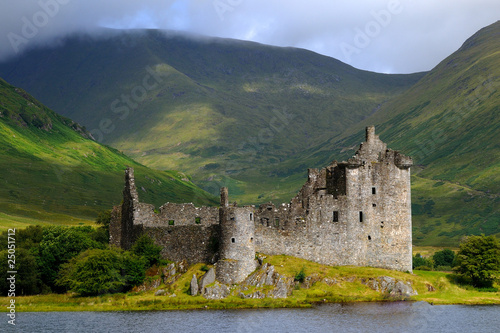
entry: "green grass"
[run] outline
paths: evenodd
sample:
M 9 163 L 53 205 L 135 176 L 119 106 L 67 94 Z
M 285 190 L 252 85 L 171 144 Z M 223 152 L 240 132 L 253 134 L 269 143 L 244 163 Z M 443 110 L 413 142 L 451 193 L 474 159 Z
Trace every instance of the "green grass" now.
M 0 79 L 0 170 L 0 228 L 20 227 L 35 223 L 46 223 L 72 225 L 87 224 L 94 220 L 98 213 L 120 203 L 124 181 L 124 171 L 127 166 L 135 167 L 136 183 L 142 200 L 158 206 L 166 202 L 192 202 L 198 204 L 213 204 L 217 202 L 214 197 L 198 188 L 182 173 L 171 171 L 156 171 L 139 164 L 115 149 L 99 144 L 85 137 L 87 132 L 69 119 L 57 115 L 20 89 L 12 86 Z
M 336 60 L 304 50 L 272 47 L 253 43 L 212 39 L 203 42 L 153 31 L 116 34 L 107 39 L 73 38 L 52 49 L 38 49 L 0 65 L 0 74 L 28 90 L 57 111 L 93 129 L 98 129 L 101 121 L 108 119 L 115 128 L 104 136 L 104 141 L 145 165 L 159 169 L 181 170 L 191 175 L 193 182 L 217 196 L 220 186 L 228 186 L 231 200 L 248 204 L 290 201 L 306 180 L 306 168 L 327 166 L 331 161 L 350 158 L 362 140 L 365 125 L 376 125 L 377 132 L 390 148 L 397 149 L 414 158 L 412 185 L 414 240 L 415 245 L 456 246 L 463 235 L 482 233 L 500 235 L 500 149 L 498 137 L 499 122 L 500 26 L 498 22 L 475 34 L 458 50 L 429 72 L 411 75 L 386 75 L 357 70 Z M 99 178 L 106 195 L 94 193 L 89 197 L 81 198 L 77 214 L 84 217 L 102 205 L 91 201 L 96 195 L 120 200 L 119 174 L 116 167 L 112 176 L 104 175 Z M 152 70 L 159 75 L 161 82 L 128 112 L 112 110 L 111 103 L 141 86 Z M 158 205 L 165 201 L 149 190 L 140 198 Z M 22 196 L 15 188 L 3 197 L 15 202 Z M 39 183 L 43 180 L 36 173 L 25 181 Z M 64 210 L 64 205 L 52 202 L 46 208 Z M 50 157 L 51 151 L 37 149 L 37 156 Z M 83 181 L 89 188 L 95 181 L 86 177 Z M 10 152 L 22 159 L 23 150 Z M 43 204 L 36 198 L 29 199 L 38 206 Z M 177 195 L 172 201 L 185 199 L 185 195 Z M 66 153 L 76 153 L 69 145 Z M 46 175 L 51 172 L 46 169 L 38 174 Z M 65 163 L 60 170 L 71 167 Z M 76 192 L 67 197 L 76 198 Z
M 126 294 L 105 295 L 96 297 L 80 297 L 68 294 L 61 295 L 55 294 L 20 297 L 16 297 L 16 309 L 21 312 L 26 311 L 103 311 L 158 310 L 215 309 L 254 308 L 310 307 L 317 303 L 334 302 L 391 301 L 390 297 L 373 290 L 362 283 L 362 279 L 377 278 L 381 276 L 390 276 L 403 281 L 410 281 L 419 294 L 410 300 L 431 302 L 435 304 L 500 304 L 500 293 L 479 291 L 467 286 L 457 285 L 450 273 L 417 271 L 413 274 L 376 268 L 347 266 L 339 267 L 327 266 L 288 256 L 268 256 L 264 261 L 274 265 L 277 273 L 292 277 L 303 268 L 307 276 L 317 276 L 321 279 L 326 278 L 335 279 L 339 282 L 330 286 L 321 281 L 315 283 L 310 288 L 298 287 L 293 291 L 291 296 L 285 299 L 243 299 L 235 295 L 239 290 L 234 287 L 232 295 L 220 301 L 208 300 L 200 296 L 192 296 L 188 294 L 189 284 L 194 274 L 199 278 L 203 275 L 202 264 L 193 265 L 173 284 L 168 286 L 162 285 L 158 289 L 165 289 L 167 294 L 163 296 L 153 296 L 156 289 L 145 292 L 130 292 Z M 5 311 L 9 299 L 3 296 L 0 300 L 0 307 Z M 435 291 L 429 291 L 429 286 L 435 287 Z M 246 293 L 253 292 L 255 288 L 246 291 Z
M 452 274 L 444 272 L 428 271 L 415 271 L 415 274 L 418 278 L 421 284 L 429 284 L 438 290 L 436 291 L 430 291 L 423 286 L 419 290 L 419 294 L 413 298 L 417 301 L 424 301 L 435 304 L 500 304 L 500 292 L 489 292 L 479 291 L 476 289 L 469 286 L 460 285 L 454 282 L 454 277 Z
M 412 206 L 413 228 L 413 241 L 415 245 L 457 246 L 460 240 L 467 235 L 493 234 L 500 235 L 500 212 L 498 208 L 498 199 L 481 191 L 475 190 L 467 186 L 451 182 L 430 180 L 423 177 L 418 173 L 412 177 Z M 436 186 L 433 185 L 442 183 L 442 185 Z
M 0 232 L 12 228 L 24 229 L 30 225 L 67 225 L 71 226 L 86 225 L 95 226 L 95 220 L 78 218 L 70 215 L 51 213 L 43 211 L 38 213 L 36 217 L 26 217 L 27 213 L 25 207 L 23 207 L 22 215 L 12 215 L 0 212 Z

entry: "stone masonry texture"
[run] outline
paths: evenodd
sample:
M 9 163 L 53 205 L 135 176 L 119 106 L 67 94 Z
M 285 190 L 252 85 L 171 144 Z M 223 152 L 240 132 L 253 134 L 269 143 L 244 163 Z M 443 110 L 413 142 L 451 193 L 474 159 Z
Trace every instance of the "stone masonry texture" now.
M 272 203 L 267 203 L 256 206 L 239 206 L 229 203 L 227 188 L 221 188 L 221 207 L 196 207 L 191 203 L 182 204 L 166 203 L 156 212 L 153 206 L 140 202 L 135 184 L 133 169 L 128 168 L 125 173 L 125 187 L 123 193 L 123 204 L 113 209 L 110 227 L 110 243 L 128 250 L 141 233 L 146 233 L 159 245 L 163 246 L 162 257 L 175 261 L 216 263 L 216 276 L 218 281 L 228 284 L 241 282 L 258 267 L 255 257 L 256 252 L 274 255 L 283 254 L 297 257 L 328 265 L 347 265 L 379 267 L 403 271 L 412 271 L 412 249 L 410 175 L 411 158 L 387 148 L 375 133 L 375 127 L 366 127 L 366 140 L 351 159 L 341 162 L 335 161 L 321 170 L 309 168 L 307 181 L 292 201 L 277 206 Z

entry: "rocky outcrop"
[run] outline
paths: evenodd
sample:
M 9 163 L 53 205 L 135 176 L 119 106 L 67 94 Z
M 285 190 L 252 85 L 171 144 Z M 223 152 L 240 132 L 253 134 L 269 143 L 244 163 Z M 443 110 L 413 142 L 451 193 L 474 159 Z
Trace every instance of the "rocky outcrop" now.
M 188 265 L 186 261 L 182 261 L 175 263 L 170 263 L 168 266 L 161 268 L 154 266 L 148 270 L 148 276 L 157 276 L 159 278 L 149 279 L 142 284 L 133 288 L 134 292 L 148 291 L 159 288 L 162 282 L 166 285 L 170 285 L 177 281 L 182 275 L 187 272 Z
M 215 282 L 214 284 L 210 286 L 205 288 L 203 295 L 204 298 L 212 300 L 219 300 L 225 298 L 229 295 L 231 291 L 229 287 L 229 286 L 222 284 L 218 282 Z
M 337 284 L 340 282 L 335 278 L 325 278 L 321 281 L 324 283 L 329 286 L 332 286 Z
M 210 268 L 203 276 L 200 281 L 200 283 L 199 287 L 201 295 L 203 295 L 205 294 L 205 290 L 207 286 L 215 282 L 215 277 L 216 277 L 214 268 Z
M 391 298 L 400 298 L 402 299 L 417 295 L 418 295 L 417 291 L 412 287 L 411 282 L 406 282 L 390 277 L 386 276 L 382 276 L 377 278 L 362 279 L 361 282 L 368 286 L 372 289 L 388 295 Z
M 263 298 L 267 297 L 278 298 L 286 298 L 291 294 L 295 286 L 293 278 L 285 276 L 275 272 L 275 267 L 266 263 L 260 267 L 261 268 L 249 276 L 242 284 L 239 296 L 243 298 Z M 259 290 L 248 294 L 243 293 L 248 290 L 252 286 L 259 288 L 266 286 L 274 286 L 274 288 L 266 293 L 266 292 Z
M 198 283 L 196 276 L 194 273 L 190 284 L 190 294 L 193 296 L 197 296 L 199 288 Z
M 164 289 L 160 289 L 156 291 L 154 295 L 157 296 L 162 296 L 166 295 L 166 291 Z
M 166 285 L 169 285 L 174 283 L 183 273 L 187 272 L 188 266 L 188 262 L 184 260 L 176 263 L 172 263 L 162 269 L 163 281 Z
M 144 282 L 140 285 L 133 288 L 132 291 L 137 292 L 141 292 L 153 290 L 161 286 L 161 278 L 159 278 L 157 279 L 149 280 Z

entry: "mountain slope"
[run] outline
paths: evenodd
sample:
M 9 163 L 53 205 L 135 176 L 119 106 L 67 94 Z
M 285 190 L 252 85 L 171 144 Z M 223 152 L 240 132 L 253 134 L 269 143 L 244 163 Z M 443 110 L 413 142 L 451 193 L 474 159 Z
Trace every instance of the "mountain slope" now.
M 161 168 L 174 168 L 194 174 L 194 181 L 215 193 L 220 186 L 229 186 L 232 199 L 253 203 L 289 200 L 304 181 L 306 168 L 324 166 L 332 160 L 349 158 L 363 139 L 363 128 L 372 123 L 388 146 L 414 157 L 415 165 L 412 169 L 414 243 L 420 245 L 455 246 L 463 235 L 484 233 L 500 235 L 499 124 L 500 26 L 498 22 L 475 34 L 458 50 L 426 75 L 394 76 L 360 71 L 332 59 L 303 50 L 271 47 L 253 43 L 215 39 L 194 39 L 152 31 L 114 34 L 99 39 L 73 37 L 56 47 L 34 50 L 15 60 L 0 64 L 0 73 L 6 73 L 20 85 L 31 88 L 65 114 L 74 114 L 77 120 L 91 127 L 95 136 L 150 165 Z
M 382 103 L 413 85 L 423 75 L 385 75 L 358 70 L 334 59 L 301 49 L 272 47 L 255 43 L 213 38 L 189 37 L 157 31 L 109 32 L 100 37 L 72 36 L 53 48 L 35 49 L 13 60 L 0 64 L 0 74 L 25 89 L 58 112 L 87 126 L 96 138 L 123 151 L 140 162 L 155 168 L 181 170 L 192 175 L 195 181 L 216 194 L 220 186 L 229 186 L 231 195 L 249 203 L 273 198 L 272 192 L 280 181 L 282 162 L 336 135 L 370 115 Z M 270 165 L 279 171 L 273 174 L 262 170 Z M 306 166 L 295 166 L 302 174 Z
M 500 63 L 500 21 L 479 31 L 464 43 L 461 48 L 444 60 L 409 90 L 385 104 L 374 114 L 345 133 L 343 138 L 324 143 L 322 147 L 314 147 L 310 156 L 316 156 L 319 163 L 327 161 L 335 154 L 341 155 L 342 147 L 351 147 L 361 140 L 363 125 L 376 124 L 382 139 L 392 147 L 403 151 L 414 158 L 416 165 L 413 169 L 413 189 L 414 243 L 424 245 L 439 244 L 450 245 L 455 244 L 466 234 L 500 234 Z M 353 153 L 348 150 L 343 155 Z
M 0 227 L 20 226 L 24 223 L 41 222 L 70 224 L 85 223 L 95 218 L 98 212 L 120 202 L 125 166 L 134 166 L 138 175 L 138 188 L 142 188 L 141 197 L 145 201 L 159 205 L 168 201 L 191 201 L 204 204 L 217 203 L 209 194 L 200 190 L 190 182 L 183 180 L 184 175 L 176 172 L 160 172 L 146 168 L 114 149 L 101 145 L 90 139 L 87 131 L 78 124 L 51 111 L 20 88 L 13 87 L 0 78 L 0 169 Z

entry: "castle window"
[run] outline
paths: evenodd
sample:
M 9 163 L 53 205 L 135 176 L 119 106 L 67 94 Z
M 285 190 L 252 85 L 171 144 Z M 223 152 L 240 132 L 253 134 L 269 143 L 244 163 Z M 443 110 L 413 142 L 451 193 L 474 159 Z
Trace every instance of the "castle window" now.
M 253 218 L 253 214 L 251 212 L 250 214 L 250 220 L 254 219 Z
M 253 241 L 253 237 L 251 237 L 250 240 L 251 244 Z
M 235 243 L 235 238 L 231 238 L 231 242 L 234 243 Z
M 339 213 L 338 211 L 334 211 L 333 214 L 333 222 L 339 222 Z
M 374 203 L 371 205 L 374 207 L 378 206 Z
M 385 222 L 381 221 L 381 226 L 379 227 L 384 228 L 384 223 Z
M 371 240 L 371 236 L 369 234 L 368 236 L 368 240 Z
M 275 221 L 275 226 L 278 227 L 279 227 L 279 222 L 280 222 L 279 218 L 276 218 Z
M 372 194 L 375 195 L 376 193 L 376 187 L 372 187 Z
M 175 223 L 175 221 L 173 220 L 169 220 L 168 223 L 169 226 L 173 226 Z
M 196 225 L 197 224 L 201 224 L 201 217 L 196 217 L 195 220 Z
M 363 213 L 361 210 L 359 213 L 359 222 L 363 222 Z

